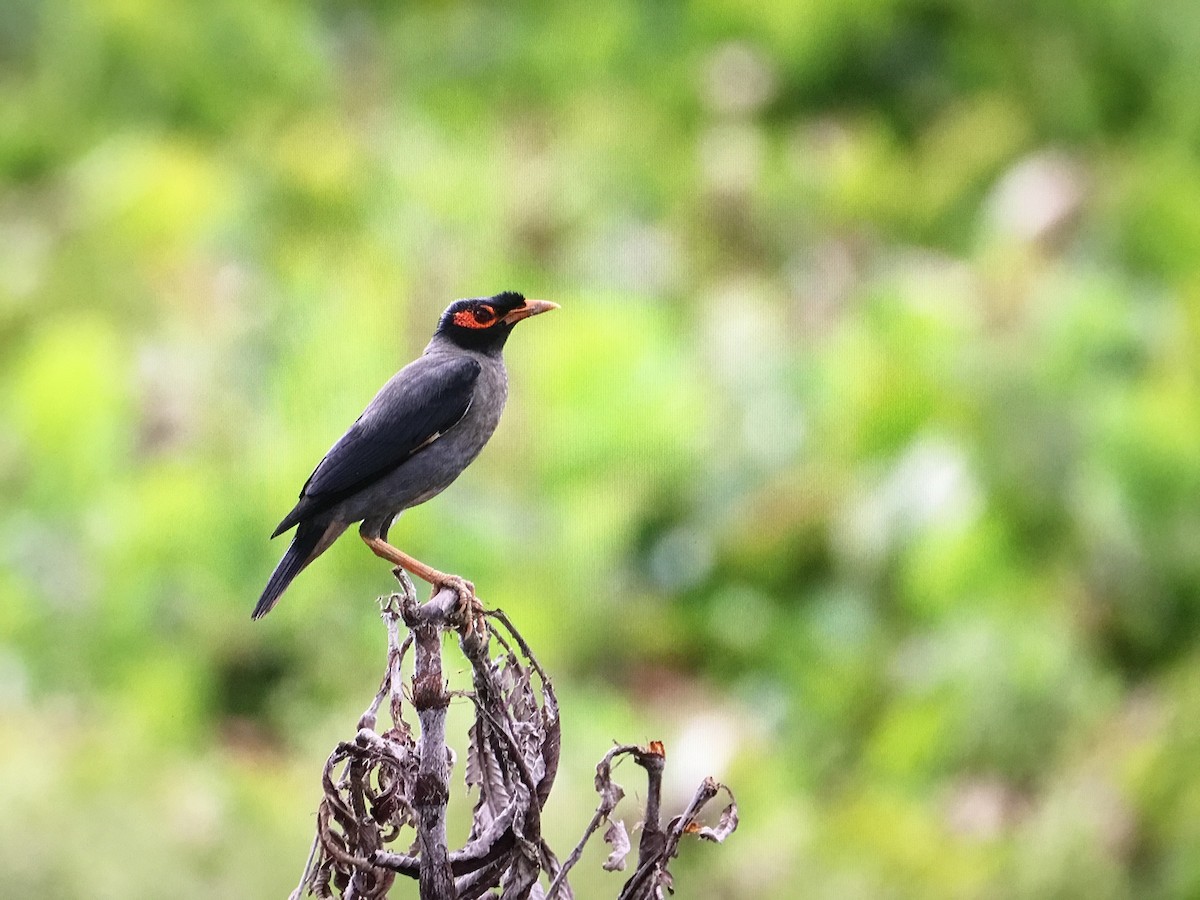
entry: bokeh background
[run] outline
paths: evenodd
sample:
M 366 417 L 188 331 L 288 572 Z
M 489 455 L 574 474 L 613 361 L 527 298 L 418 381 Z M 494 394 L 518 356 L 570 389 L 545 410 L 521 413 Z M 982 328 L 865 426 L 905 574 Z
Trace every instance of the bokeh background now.
M 521 326 L 510 345 L 511 407 L 485 454 L 451 490 L 399 520 L 392 538 L 417 556 L 473 579 L 488 602 L 508 609 L 554 675 L 565 707 L 564 764 L 548 814 L 551 842 L 565 854 L 591 815 L 591 767 L 613 741 L 665 740 L 674 804 L 709 772 L 735 787 L 744 825 L 725 847 L 688 845 L 674 869 L 681 897 L 1184 898 L 1200 894 L 1200 13 L 1192 1 L 809 0 L 559 4 L 4 0 L 0 12 L 0 878 L 10 896 L 117 898 L 283 897 L 297 882 L 310 841 L 321 765 L 335 741 L 349 737 L 380 676 L 384 635 L 372 601 L 392 587 L 387 569 L 349 538 L 311 567 L 264 622 L 247 616 L 283 545 L 266 539 L 316 461 L 393 370 L 419 352 L 448 300 L 511 288 L 560 302 L 563 310 Z M 576 870 L 581 897 L 615 896 L 623 877 L 599 872 L 599 847 Z

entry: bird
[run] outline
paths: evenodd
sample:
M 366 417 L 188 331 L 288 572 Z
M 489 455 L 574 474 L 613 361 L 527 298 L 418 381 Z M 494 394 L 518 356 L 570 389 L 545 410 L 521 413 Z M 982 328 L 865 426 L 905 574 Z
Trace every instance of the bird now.
M 359 535 L 374 554 L 434 585 L 435 590 L 448 585 L 460 590 L 465 581 L 432 568 L 388 543 L 388 530 L 401 512 L 431 499 L 448 487 L 479 454 L 496 428 L 507 399 L 507 373 L 501 352 L 514 328 L 522 320 L 560 307 L 553 301 L 526 299 L 520 292 L 505 291 L 489 297 L 458 299 L 447 307 L 422 355 L 402 368 L 378 392 L 350 428 L 332 446 L 304 484 L 296 504 L 275 529 L 272 539 L 295 527 L 291 543 L 271 575 L 251 615 L 257 621 L 273 608 L 292 581 L 354 523 L 360 523 Z

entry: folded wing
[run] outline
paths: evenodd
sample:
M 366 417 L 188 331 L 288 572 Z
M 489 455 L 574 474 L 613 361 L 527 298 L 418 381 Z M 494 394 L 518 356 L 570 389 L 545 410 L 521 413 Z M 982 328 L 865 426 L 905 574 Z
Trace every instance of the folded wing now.
M 423 356 L 400 371 L 383 387 L 348 431 L 336 442 L 305 483 L 296 506 L 280 524 L 272 536 L 283 533 L 303 519 L 328 509 L 385 476 L 414 455 L 429 446 L 458 423 L 468 411 L 481 366 L 471 357 L 442 358 Z

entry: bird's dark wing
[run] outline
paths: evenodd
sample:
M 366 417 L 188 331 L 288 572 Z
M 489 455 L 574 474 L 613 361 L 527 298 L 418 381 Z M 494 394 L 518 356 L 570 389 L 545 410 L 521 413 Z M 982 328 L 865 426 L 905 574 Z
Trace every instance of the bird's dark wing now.
M 304 485 L 297 506 L 281 523 L 275 534 L 286 531 L 302 518 L 329 508 L 386 475 L 413 455 L 428 446 L 462 419 L 471 403 L 475 383 L 481 370 L 480 364 L 470 357 L 438 358 L 422 356 L 401 370 L 382 388 L 354 424 L 332 447 Z

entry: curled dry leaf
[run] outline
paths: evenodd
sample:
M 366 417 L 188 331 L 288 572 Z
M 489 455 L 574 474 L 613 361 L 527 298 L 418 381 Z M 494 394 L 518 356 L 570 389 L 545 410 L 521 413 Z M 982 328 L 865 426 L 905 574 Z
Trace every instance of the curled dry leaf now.
M 624 824 L 622 820 L 610 820 L 609 825 L 604 834 L 604 839 L 612 848 L 607 860 L 601 865 L 605 871 L 623 871 L 626 866 L 626 858 L 631 848 L 631 842 Z
M 618 747 L 609 752 L 597 766 L 594 782 L 596 791 L 601 797 L 600 813 L 605 816 L 612 811 L 624 796 L 624 791 L 621 785 L 612 780 L 611 766 L 613 758 L 618 754 L 632 752 L 632 748 Z
M 737 804 L 732 799 L 732 794 L 726 786 L 725 791 L 730 793 L 731 801 L 722 812 L 716 826 L 710 827 L 706 826 L 700 828 L 695 832 L 698 837 L 718 843 L 722 843 L 727 837 L 735 831 L 739 823 Z

